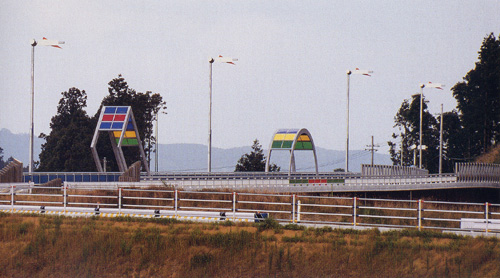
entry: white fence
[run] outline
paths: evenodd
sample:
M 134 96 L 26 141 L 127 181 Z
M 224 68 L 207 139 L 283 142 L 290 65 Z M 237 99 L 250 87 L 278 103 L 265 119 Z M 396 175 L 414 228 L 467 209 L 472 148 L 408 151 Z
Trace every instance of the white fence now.
M 112 189 L 86 188 L 73 188 L 66 186 L 61 188 L 33 186 L 29 184 L 12 184 L 0 192 L 0 211 L 8 213 L 41 213 L 72 216 L 76 215 L 110 217 L 126 216 L 186 219 L 198 221 L 258 221 L 262 215 L 267 214 L 283 223 L 291 223 L 323 226 L 327 225 L 348 228 L 366 227 L 431 229 L 445 231 L 474 232 L 500 234 L 500 204 L 444 202 L 437 201 L 381 199 L 333 196 L 314 196 L 294 194 L 274 194 L 252 193 L 183 191 L 160 188 L 134 188 L 132 184 L 124 183 Z

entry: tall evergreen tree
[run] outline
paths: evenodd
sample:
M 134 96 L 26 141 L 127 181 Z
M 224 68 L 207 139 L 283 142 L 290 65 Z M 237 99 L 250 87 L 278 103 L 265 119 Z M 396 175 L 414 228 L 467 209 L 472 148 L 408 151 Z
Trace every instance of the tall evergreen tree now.
M 59 102 L 56 115 L 52 117 L 50 125 L 51 131 L 49 135 L 42 134 L 39 136 L 45 140 L 40 155 L 40 163 L 37 171 L 95 171 L 95 165 L 89 150 L 93 132 L 93 126 L 91 121 L 84 109 L 86 106 L 87 96 L 85 92 L 73 87 L 66 91 L 61 93 L 62 97 Z
M 255 139 L 252 146 L 252 150 L 249 154 L 245 154 L 239 159 L 237 164 L 235 168 L 235 172 L 261 172 L 265 171 L 266 158 L 263 153 L 262 147 L 257 139 Z M 278 172 L 281 170 L 277 165 L 273 164 L 269 166 L 271 172 Z
M 411 103 L 407 100 L 404 100 L 395 117 L 395 123 L 394 127 L 398 127 L 400 130 L 399 134 L 393 133 L 394 142 L 389 140 L 390 151 L 391 159 L 395 165 L 401 165 L 401 147 L 403 151 L 403 166 L 409 166 L 415 163 L 414 158 L 419 161 L 419 152 L 414 149 L 419 143 L 420 115 L 420 93 L 413 96 Z M 437 172 L 439 167 L 439 135 L 438 124 L 434 116 L 429 112 L 424 97 L 423 105 L 422 130 L 423 144 L 428 148 L 423 151 L 422 160 L 423 167 L 431 172 Z
M 496 39 L 493 33 L 492 33 L 484 39 L 478 57 L 479 61 L 475 63 L 475 68 L 469 71 L 462 81 L 458 83 L 452 88 L 453 94 L 458 103 L 457 107 L 459 111 L 464 131 L 465 149 L 465 156 L 471 159 L 485 152 L 493 145 L 500 142 L 500 38 Z
M 131 106 L 136 121 L 139 134 L 145 153 L 147 161 L 151 160 L 150 156 L 157 143 L 154 135 L 154 122 L 157 116 L 162 110 L 166 110 L 166 104 L 158 93 L 152 93 L 150 90 L 145 93 L 137 92 L 131 88 L 122 76 L 119 75 L 108 83 L 108 91 L 109 95 L 102 100 L 100 109 L 94 116 L 96 123 L 102 106 Z M 114 157 L 111 145 L 107 136 L 100 136 L 98 144 L 98 151 L 101 157 L 107 157 L 109 162 L 109 166 L 112 171 L 119 171 L 115 160 L 108 159 Z M 140 154 L 137 148 L 124 148 L 123 151 L 128 165 L 140 160 Z

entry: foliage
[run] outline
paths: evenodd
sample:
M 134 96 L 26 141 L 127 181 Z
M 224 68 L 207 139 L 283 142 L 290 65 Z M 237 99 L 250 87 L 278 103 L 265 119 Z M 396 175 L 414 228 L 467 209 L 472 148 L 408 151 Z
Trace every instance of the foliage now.
M 401 165 L 401 159 L 403 160 L 403 166 L 409 166 L 418 163 L 419 157 L 419 151 L 416 152 L 416 161 L 414 161 L 414 152 L 415 146 L 419 145 L 420 113 L 420 94 L 412 95 L 412 101 L 404 100 L 395 117 L 395 123 L 394 127 L 398 127 L 400 131 L 399 134 L 393 133 L 392 137 L 396 142 L 389 141 L 391 159 L 395 165 Z M 437 121 L 429 111 L 424 97 L 423 103 L 422 126 L 422 134 L 423 144 L 427 146 L 427 150 L 423 150 L 422 166 L 432 172 L 437 172 L 438 168 L 439 146 L 439 126 Z M 401 158 L 401 147 L 403 150 L 403 157 Z
M 464 130 L 464 139 L 465 147 L 464 151 L 467 158 L 473 158 L 485 152 L 496 143 L 500 142 L 500 38 L 497 40 L 492 32 L 488 37 L 484 38 L 475 67 L 467 73 L 462 82 L 457 83 L 452 89 L 453 95 L 456 99 L 458 103 L 457 107 L 461 115 L 461 120 Z
M 250 154 L 245 154 L 239 159 L 237 164 L 235 168 L 235 172 L 261 172 L 265 171 L 266 159 L 263 153 L 262 147 L 257 139 L 255 139 L 252 146 L 252 150 Z M 269 168 L 269 172 L 279 172 L 280 168 L 276 164 L 272 164 Z
M 59 102 L 56 115 L 52 117 L 50 125 L 51 131 L 49 135 L 41 134 L 40 137 L 45 139 L 40 156 L 40 164 L 37 171 L 93 171 L 95 167 L 91 154 L 89 150 L 95 125 L 88 116 L 84 109 L 87 105 L 87 96 L 84 90 L 81 91 L 77 88 L 73 87 L 66 91 L 61 93 L 62 97 Z
M 145 93 L 137 92 L 128 85 L 122 75 L 119 75 L 108 83 L 108 91 L 109 95 L 102 100 L 100 108 L 94 116 L 95 121 L 99 117 L 102 106 L 131 106 L 137 125 L 138 130 L 148 163 L 150 162 L 152 152 L 156 145 L 156 139 L 153 135 L 154 125 L 157 115 L 166 109 L 166 104 L 160 94 L 149 91 Z M 107 136 L 101 136 L 98 145 L 98 151 L 100 155 L 109 158 L 114 156 L 111 145 Z M 140 160 L 140 154 L 137 148 L 124 148 L 125 157 L 128 165 Z M 108 160 L 112 171 L 118 170 L 115 160 Z

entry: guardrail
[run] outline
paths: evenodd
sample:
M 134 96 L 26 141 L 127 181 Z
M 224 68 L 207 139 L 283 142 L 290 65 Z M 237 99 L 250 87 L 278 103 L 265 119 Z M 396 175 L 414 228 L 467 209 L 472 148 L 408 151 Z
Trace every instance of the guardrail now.
M 73 215 L 77 214 L 107 216 L 163 217 L 204 221 L 255 221 L 263 214 L 268 214 L 282 223 L 290 223 L 316 225 L 333 225 L 343 228 L 373 227 L 384 228 L 408 228 L 463 232 L 500 233 L 500 204 L 451 202 L 436 201 L 383 199 L 331 196 L 313 196 L 294 194 L 279 194 L 183 191 L 159 188 L 138 188 L 119 186 L 114 189 L 81 189 L 65 186 L 56 188 L 35 186 L 31 184 L 11 184 L 0 192 L 0 210 L 4 212 L 16 212 L 49 213 L 63 215 Z

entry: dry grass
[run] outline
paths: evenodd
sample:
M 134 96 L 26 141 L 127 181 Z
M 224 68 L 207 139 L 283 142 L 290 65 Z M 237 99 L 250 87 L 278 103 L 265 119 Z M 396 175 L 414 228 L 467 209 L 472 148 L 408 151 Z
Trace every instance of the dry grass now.
M 426 231 L 407 230 L 382 233 L 377 230 L 362 231 L 354 230 L 334 230 L 330 228 L 308 229 L 291 224 L 285 227 L 277 226 L 275 221 L 269 220 L 260 225 L 221 223 L 203 224 L 178 222 L 170 219 L 156 220 L 73 218 L 42 216 L 24 216 L 0 214 L 0 276 L 5 277 L 207 277 L 494 277 L 500 276 L 500 246 L 496 238 L 471 238 Z

